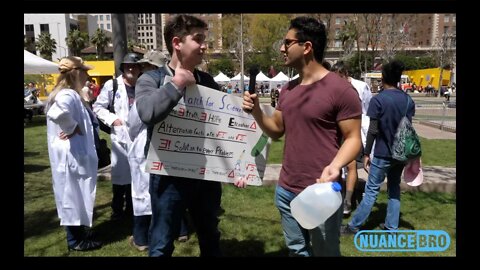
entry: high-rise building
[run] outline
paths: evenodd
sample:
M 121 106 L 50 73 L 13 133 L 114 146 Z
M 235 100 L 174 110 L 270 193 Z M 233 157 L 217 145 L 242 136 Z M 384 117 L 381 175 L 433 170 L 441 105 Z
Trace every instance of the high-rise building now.
M 418 55 L 424 55 L 426 51 L 431 51 L 438 45 L 438 39 L 444 37 L 444 34 L 448 35 L 453 48 L 455 47 L 456 35 L 456 14 L 347 14 L 336 14 L 318 14 L 317 16 L 326 23 L 326 27 L 329 32 L 326 56 L 330 61 L 342 57 L 344 50 L 342 42 L 341 35 L 345 28 L 346 23 L 354 22 L 359 35 L 358 41 L 359 41 L 360 50 L 364 51 L 366 49 L 367 35 L 369 39 L 368 51 L 374 48 L 381 54 L 386 50 L 406 51 Z M 354 49 L 356 50 L 356 43 Z
M 138 34 L 136 40 L 138 44 L 148 50 L 155 49 L 162 50 L 163 43 L 161 14 L 140 13 L 142 14 L 137 14 L 137 18 L 138 26 L 137 24 Z
M 112 14 L 108 13 L 97 13 L 89 15 L 95 16 L 96 20 L 97 28 L 104 30 L 109 37 L 112 37 L 113 33 Z M 137 26 L 138 25 L 137 18 L 137 14 L 124 14 L 125 16 L 126 32 L 127 40 L 137 40 L 138 31 Z

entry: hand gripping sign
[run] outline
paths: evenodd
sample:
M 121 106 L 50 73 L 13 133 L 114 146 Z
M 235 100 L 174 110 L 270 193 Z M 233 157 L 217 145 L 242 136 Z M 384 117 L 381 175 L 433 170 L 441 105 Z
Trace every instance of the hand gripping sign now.
M 242 98 L 199 85 L 195 85 L 187 88 L 184 96 L 164 120 L 156 124 L 154 128 L 147 158 L 146 171 L 150 173 L 232 183 L 239 177 L 245 177 L 249 185 L 261 186 L 266 166 L 268 147 L 271 141 L 262 131 L 252 116 L 242 110 Z M 266 105 L 263 110 L 270 109 Z M 271 109 L 265 113 L 272 113 Z

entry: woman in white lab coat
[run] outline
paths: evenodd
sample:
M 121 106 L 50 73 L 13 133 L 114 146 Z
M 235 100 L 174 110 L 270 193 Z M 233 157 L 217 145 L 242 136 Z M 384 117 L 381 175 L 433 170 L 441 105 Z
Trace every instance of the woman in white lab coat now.
M 93 68 L 83 64 L 83 60 L 78 57 L 70 56 L 60 60 L 59 66 L 60 74 L 53 92 L 49 96 L 46 110 L 47 124 L 47 136 L 49 156 L 52 173 L 53 186 L 58 216 L 60 220 L 60 225 L 66 227 L 68 249 L 78 251 L 91 250 L 101 247 L 101 242 L 93 241 L 86 231 L 85 226 L 92 227 L 93 210 L 96 192 L 97 170 L 98 160 L 95 147 L 95 131 L 92 122 L 93 114 L 86 103 L 82 100 L 80 93 L 88 77 L 87 71 Z

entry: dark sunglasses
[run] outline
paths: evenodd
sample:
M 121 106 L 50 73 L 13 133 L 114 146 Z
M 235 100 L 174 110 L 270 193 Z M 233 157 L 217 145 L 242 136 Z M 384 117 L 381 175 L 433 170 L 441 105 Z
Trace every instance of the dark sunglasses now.
M 284 39 L 283 44 L 287 50 L 290 46 L 291 46 L 297 43 L 303 43 L 305 42 L 297 39 Z

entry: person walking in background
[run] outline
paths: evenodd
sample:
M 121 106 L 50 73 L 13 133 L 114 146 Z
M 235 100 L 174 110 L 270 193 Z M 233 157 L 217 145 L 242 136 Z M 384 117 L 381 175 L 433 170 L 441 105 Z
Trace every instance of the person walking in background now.
M 370 118 L 370 122 L 364 154 L 364 168 L 369 174 L 365 189 L 365 194 L 363 198 L 351 220 L 347 225 L 343 225 L 341 230 L 343 234 L 353 234 L 359 231 L 360 227 L 367 219 L 375 202 L 382 183 L 387 175 L 388 204 L 385 223 L 380 226 L 382 229 L 397 230 L 399 225 L 400 207 L 400 178 L 405 165 L 404 163 L 392 159 L 391 148 L 397 128 L 402 118 L 406 115 L 410 122 L 415 113 L 415 106 L 414 102 L 410 96 L 402 90 L 397 88 L 398 83 L 405 68 L 404 64 L 399 61 L 393 61 L 383 66 L 382 71 L 382 82 L 384 90 L 380 93 L 372 98 L 370 104 L 367 114 Z M 374 141 L 376 142 L 373 159 L 371 160 L 370 155 Z
M 100 93 L 101 88 L 100 87 L 93 78 L 89 78 L 89 83 L 90 81 L 89 87 L 92 93 L 91 103 L 93 104 L 95 101 L 97 97 Z
M 90 108 L 92 105 L 93 97 L 93 93 L 90 87 L 91 83 L 88 79 L 87 80 L 84 87 L 82 88 L 81 95 L 82 99 L 89 104 Z
M 276 106 L 276 102 L 277 98 L 276 97 L 276 89 L 271 89 L 270 95 L 271 99 L 271 105 L 274 109 Z
M 352 196 L 354 191 L 355 185 L 358 179 L 357 162 L 362 162 L 363 155 L 363 151 L 366 143 L 366 139 L 370 118 L 366 115 L 368 110 L 369 104 L 372 97 L 371 91 L 369 86 L 364 82 L 353 78 L 349 76 L 348 67 L 343 61 L 339 61 L 332 66 L 331 71 L 335 72 L 341 77 L 347 80 L 355 89 L 357 91 L 360 98 L 362 109 L 361 132 L 362 148 L 357 157 L 356 160 L 354 160 L 347 165 L 346 182 L 346 187 L 344 203 L 344 207 L 343 214 L 348 216 L 352 210 Z
M 178 15 L 172 17 L 164 26 L 164 38 L 171 60 L 168 64 L 155 70 L 144 73 L 137 82 L 137 93 L 136 106 L 140 119 L 148 126 L 147 149 L 151 138 L 154 125 L 165 119 L 171 111 L 185 94 L 187 86 L 198 84 L 221 91 L 218 85 L 210 74 L 197 70 L 196 66 L 202 63 L 202 59 L 207 49 L 207 24 L 201 19 L 188 15 Z M 179 233 L 183 214 L 188 210 L 197 233 L 200 247 L 200 256 L 220 256 L 220 232 L 218 228 L 218 215 L 220 208 L 222 191 L 220 182 L 154 174 L 150 174 L 150 191 L 152 211 L 152 220 L 150 228 L 150 235 L 149 256 L 171 256 L 174 250 L 174 241 Z M 172 76 L 171 81 L 165 82 L 165 76 Z
M 52 171 L 53 188 L 57 211 L 61 226 L 65 226 L 67 237 L 68 250 L 83 251 L 101 248 L 102 242 L 94 241 L 84 228 L 92 226 L 93 210 L 96 192 L 97 172 L 97 166 L 98 160 L 95 148 L 98 137 L 98 130 L 94 125 L 99 126 L 86 101 L 82 100 L 80 93 L 88 77 L 88 70 L 93 68 L 83 64 L 83 60 L 79 57 L 69 56 L 60 60 L 59 65 L 60 74 L 53 91 L 49 96 L 46 107 L 48 152 Z
M 100 94 L 93 105 L 93 109 L 99 120 L 106 124 L 107 126 L 112 127 L 111 132 L 111 177 L 113 194 L 112 201 L 112 209 L 111 220 L 119 220 L 125 217 L 131 217 L 133 214 L 131 192 L 131 173 L 127 155 L 131 142 L 125 122 L 128 116 L 129 111 L 135 100 L 135 84 L 141 72 L 140 64 L 137 62 L 141 58 L 135 53 L 129 53 L 124 56 L 124 57 L 119 69 L 124 73 L 116 78 L 117 88 L 115 96 L 113 96 L 113 80 L 107 81 L 102 89 Z M 108 108 L 114 99 L 114 113 L 111 113 Z
M 286 66 L 295 68 L 299 74 L 299 78 L 289 82 L 281 89 L 278 106 L 272 116 L 268 116 L 261 111 L 257 94 L 244 93 L 243 109 L 251 112 L 261 129 L 270 137 L 277 139 L 285 135 L 284 157 L 279 179 L 275 193 L 275 203 L 280 212 L 283 231 L 290 256 L 340 256 L 340 228 L 342 216 L 342 206 L 323 224 L 309 231 L 301 227 L 291 214 L 290 202 L 307 187 L 318 182 L 340 181 L 340 169 L 354 159 L 360 149 L 361 140 L 360 133 L 360 125 L 361 107 L 357 93 L 350 84 L 336 74 L 325 69 L 322 64 L 326 42 L 325 25 L 316 19 L 308 17 L 298 17 L 291 20 L 289 29 L 280 50 L 284 57 Z M 239 181 L 238 187 L 245 184 Z M 339 144 L 344 137 L 343 145 Z

